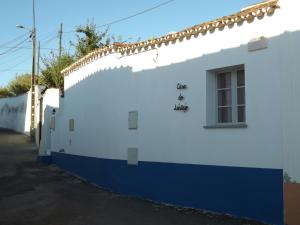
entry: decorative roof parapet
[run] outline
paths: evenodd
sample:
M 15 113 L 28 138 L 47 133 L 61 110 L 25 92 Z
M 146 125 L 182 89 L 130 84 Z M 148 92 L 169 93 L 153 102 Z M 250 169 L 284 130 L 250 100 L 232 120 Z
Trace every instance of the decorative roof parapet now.
M 148 40 L 135 43 L 114 43 L 108 46 L 102 47 L 91 52 L 68 67 L 62 70 L 61 73 L 66 76 L 84 66 L 106 55 L 113 53 L 119 53 L 128 55 L 135 52 L 136 50 L 140 51 L 143 49 L 154 48 L 156 44 L 159 48 L 163 43 L 167 44 L 170 42 L 174 43 L 178 40 L 182 40 L 185 38 L 189 39 L 192 35 L 196 37 L 200 34 L 204 35 L 208 32 L 213 33 L 216 29 L 223 30 L 226 26 L 231 27 L 235 24 L 241 26 L 245 20 L 250 24 L 255 18 L 262 19 L 266 14 L 269 16 L 273 15 L 276 9 L 280 8 L 278 4 L 278 0 L 269 0 L 244 8 L 239 12 L 231 15 L 219 18 L 215 20 L 196 25 L 178 32 L 169 34 L 158 38 Z

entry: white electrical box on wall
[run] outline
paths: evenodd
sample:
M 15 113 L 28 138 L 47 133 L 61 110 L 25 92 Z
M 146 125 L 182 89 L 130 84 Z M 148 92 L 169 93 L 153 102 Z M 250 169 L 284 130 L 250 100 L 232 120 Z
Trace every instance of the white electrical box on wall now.
M 69 119 L 69 131 L 74 131 L 75 128 L 74 119 Z
M 129 111 L 128 118 L 128 129 L 138 129 L 138 111 Z
M 130 165 L 138 165 L 138 148 L 128 148 L 127 157 L 127 164 Z
M 50 129 L 55 130 L 55 116 L 51 116 L 50 119 Z

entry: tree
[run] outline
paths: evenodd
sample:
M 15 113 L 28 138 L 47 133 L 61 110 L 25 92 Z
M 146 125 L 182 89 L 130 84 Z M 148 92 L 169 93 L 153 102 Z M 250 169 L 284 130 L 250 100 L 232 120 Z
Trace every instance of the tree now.
M 23 94 L 29 91 L 31 87 L 31 74 L 24 74 L 20 75 L 16 75 L 15 79 L 13 80 L 8 84 L 7 88 L 12 95 L 18 95 Z
M 40 83 L 44 85 L 49 88 L 51 87 L 58 88 L 63 92 L 64 88 L 64 78 L 60 71 L 70 65 L 76 60 L 84 56 L 94 50 L 101 47 L 109 45 L 112 42 L 121 41 L 123 37 L 119 36 L 117 37 L 108 34 L 109 28 L 101 32 L 97 32 L 95 23 L 91 22 L 90 24 L 89 21 L 86 25 L 82 26 L 78 26 L 76 29 L 77 34 L 76 35 L 77 39 L 76 43 L 70 42 L 71 45 L 75 47 L 75 52 L 73 56 L 68 53 L 63 53 L 60 59 L 58 55 L 56 55 L 52 51 L 48 57 L 42 59 L 43 64 L 45 65 L 45 69 L 41 73 Z
M 42 60 L 45 66 L 45 69 L 41 71 L 40 82 L 43 86 L 44 85 L 49 88 L 59 88 L 62 92 L 64 88 L 64 78 L 62 74 L 61 75 L 61 70 L 62 70 L 73 63 L 75 58 L 71 55 L 67 53 L 63 53 L 61 57 L 60 57 L 52 52 L 51 52 L 49 56 L 47 58 L 43 58 Z
M 31 87 L 31 74 L 22 74 L 20 75 L 16 75 L 16 77 L 5 87 L 0 87 L 0 97 L 9 97 L 23 94 L 29 91 Z
M 75 48 L 76 53 L 75 54 L 77 59 L 82 57 L 86 55 L 92 51 L 98 48 L 100 48 L 104 46 L 107 46 L 113 42 L 121 42 L 122 38 L 121 36 L 116 36 L 108 34 L 109 28 L 105 29 L 104 31 L 98 32 L 96 30 L 96 24 L 93 22 L 89 23 L 89 21 L 86 25 L 82 26 L 78 26 L 76 29 L 77 35 L 76 34 L 77 40 L 75 44 L 71 42 L 71 43 Z
M 0 98 L 3 98 L 12 96 L 12 94 L 7 87 L 0 87 Z

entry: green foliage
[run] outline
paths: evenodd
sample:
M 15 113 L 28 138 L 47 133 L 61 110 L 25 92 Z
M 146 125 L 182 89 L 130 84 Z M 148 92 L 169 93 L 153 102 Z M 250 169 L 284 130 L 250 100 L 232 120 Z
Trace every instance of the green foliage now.
M 43 58 L 42 60 L 45 66 L 45 68 L 41 73 L 40 80 L 40 84 L 44 85 L 49 88 L 53 87 L 54 88 L 58 88 L 62 90 L 64 89 L 64 78 L 62 74 L 61 75 L 61 70 L 72 64 L 74 61 L 74 57 L 69 54 L 66 53 L 62 54 L 61 58 L 60 58 L 52 52 L 47 58 Z
M 3 98 L 12 96 L 12 94 L 7 87 L 0 87 L 0 98 Z
M 42 70 L 41 74 L 40 83 L 50 88 L 50 87 L 59 88 L 63 91 L 64 87 L 64 78 L 62 74 L 61 75 L 61 70 L 72 64 L 75 60 L 80 58 L 84 56 L 90 52 L 100 47 L 108 45 L 113 41 L 119 40 L 123 39 L 119 36 L 117 38 L 108 34 L 108 29 L 102 32 L 96 32 L 96 26 L 93 22 L 91 23 L 88 22 L 85 26 L 79 26 L 76 28 L 77 36 L 76 34 L 77 40 L 75 43 L 69 43 L 75 47 L 75 52 L 73 56 L 68 53 L 63 53 L 60 59 L 58 55 L 57 55 L 52 52 L 46 57 L 42 59 L 45 69 Z
M 52 52 L 49 55 L 41 59 L 45 67 L 41 72 L 41 75 L 38 80 L 38 84 L 44 85 L 49 88 L 59 88 L 63 93 L 64 87 L 64 78 L 61 71 L 70 65 L 76 60 L 86 55 L 95 49 L 103 47 L 115 42 L 122 42 L 122 36 L 116 36 L 108 34 L 109 28 L 97 33 L 95 22 L 87 22 L 87 24 L 83 26 L 78 26 L 76 29 L 77 35 L 76 33 L 77 41 L 74 43 L 70 42 L 71 45 L 75 47 L 75 51 L 74 55 L 67 53 L 62 53 L 61 57 L 60 57 Z M 31 74 L 23 74 L 18 76 L 12 81 L 11 81 L 7 87 L 0 87 L 0 97 L 6 97 L 13 96 L 25 93 L 30 90 L 31 84 Z
M 98 32 L 96 30 L 96 24 L 93 22 L 89 22 L 85 25 L 83 26 L 79 26 L 76 28 L 77 36 L 76 34 L 77 40 L 75 44 L 71 42 L 71 43 L 75 48 L 76 53 L 75 54 L 77 59 L 82 57 L 94 50 L 101 47 L 106 46 L 114 42 L 121 42 L 122 38 L 121 36 L 116 36 L 108 34 L 109 28 L 105 29 L 104 31 Z
M 12 95 L 18 95 L 23 94 L 29 91 L 31 87 L 31 74 L 24 74 L 20 75 L 17 75 L 14 80 L 13 80 L 9 83 L 7 88 Z
M 20 75 L 16 75 L 16 77 L 5 87 L 0 87 L 0 98 L 15 96 L 23 94 L 29 91 L 31 87 L 31 74 L 22 74 Z
M 77 40 L 76 44 L 71 43 L 75 48 L 76 54 L 76 58 L 80 58 L 84 56 L 90 52 L 98 48 L 109 44 L 109 40 L 107 36 L 108 34 L 108 29 L 104 30 L 106 31 L 100 32 L 98 33 L 96 30 L 96 26 L 93 22 L 89 23 L 89 21 L 86 25 L 82 26 L 78 26 L 76 29 L 77 35 L 76 33 Z

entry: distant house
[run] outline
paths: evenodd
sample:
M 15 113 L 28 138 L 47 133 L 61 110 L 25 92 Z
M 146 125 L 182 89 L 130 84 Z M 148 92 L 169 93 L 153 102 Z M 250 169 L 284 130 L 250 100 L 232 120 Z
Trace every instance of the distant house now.
M 289 224 L 300 224 L 297 220 L 297 208 L 290 208 L 288 200 L 284 209 L 284 177 L 286 182 L 286 195 L 295 200 L 300 191 L 300 140 L 299 136 L 300 90 L 300 24 L 299 3 L 295 0 L 270 0 L 246 8 L 235 14 L 201 24 L 155 39 L 129 44 L 114 44 L 92 52 L 69 67 L 63 70 L 65 77 L 65 97 L 60 100 L 60 106 L 57 110 L 52 121 L 50 136 L 51 148 L 40 152 L 41 159 L 51 153 L 52 162 L 100 186 L 119 193 L 171 204 L 190 207 L 252 219 L 278 225 L 284 224 L 284 210 L 289 209 L 286 213 Z

